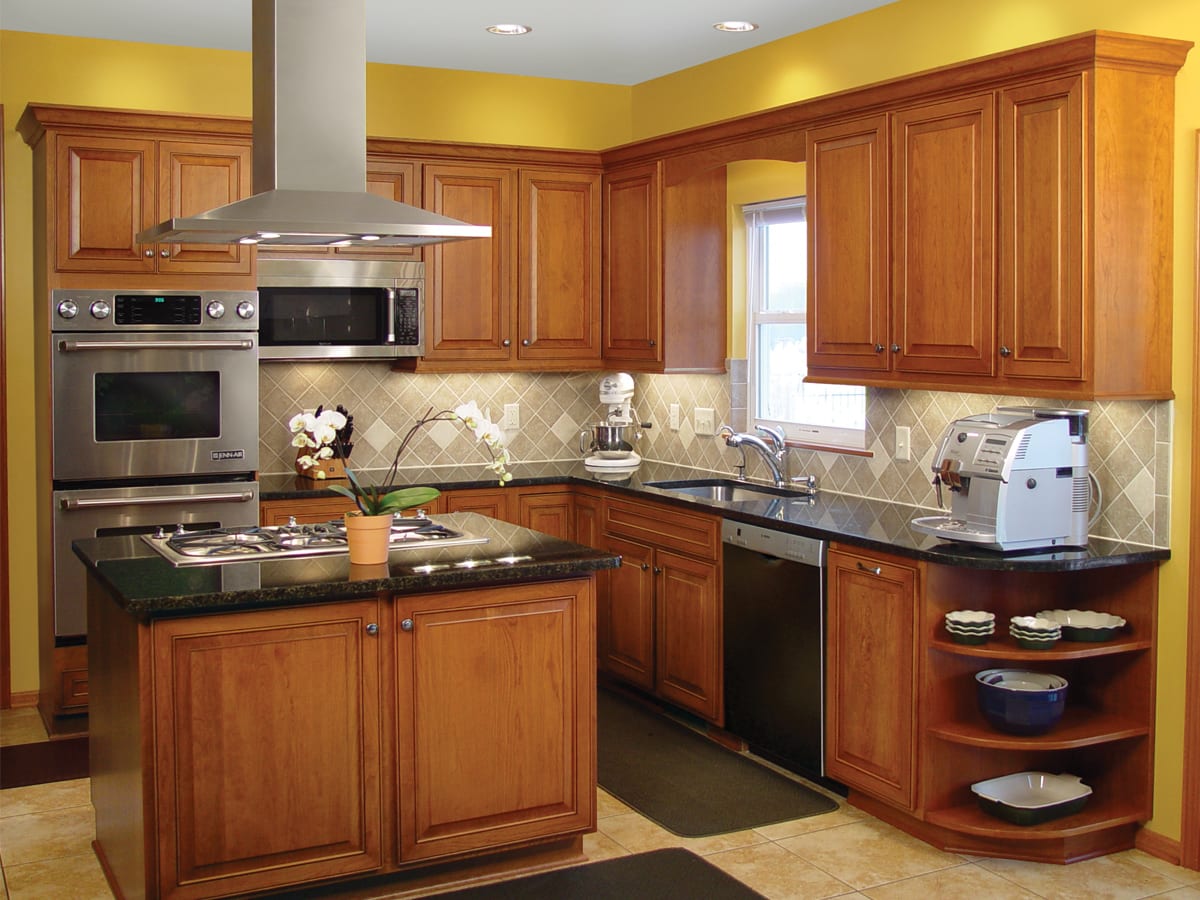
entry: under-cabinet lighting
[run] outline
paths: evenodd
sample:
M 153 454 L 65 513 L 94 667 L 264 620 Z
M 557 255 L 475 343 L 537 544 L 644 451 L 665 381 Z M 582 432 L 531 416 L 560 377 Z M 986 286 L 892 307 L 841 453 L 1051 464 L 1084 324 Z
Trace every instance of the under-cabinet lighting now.
M 755 23 L 746 21 L 730 20 L 714 23 L 712 27 L 718 31 L 733 32 L 748 32 L 757 30 L 759 26 Z
M 519 24 L 495 24 L 486 27 L 487 31 L 493 34 L 511 36 L 523 35 L 529 33 L 534 29 L 530 26 Z

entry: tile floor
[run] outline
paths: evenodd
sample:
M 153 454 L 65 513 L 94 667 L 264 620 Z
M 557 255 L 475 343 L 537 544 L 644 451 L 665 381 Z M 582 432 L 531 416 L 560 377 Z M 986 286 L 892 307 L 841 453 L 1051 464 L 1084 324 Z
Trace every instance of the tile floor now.
M 972 858 L 941 852 L 845 804 L 832 813 L 698 840 L 673 835 L 601 790 L 598 796 L 598 832 L 585 838 L 584 847 L 590 861 L 670 846 L 682 846 L 696 852 L 771 899 L 847 897 L 885 900 L 958 898 L 996 900 L 1012 898 L 1129 898 L 1162 897 L 1174 900 L 1200 900 L 1200 872 L 1178 868 L 1135 850 L 1064 867 L 1004 860 Z M 15 900 L 88 900 L 112 897 L 89 845 L 94 833 L 88 779 L 0 790 L 0 861 L 3 877 L 0 898 Z

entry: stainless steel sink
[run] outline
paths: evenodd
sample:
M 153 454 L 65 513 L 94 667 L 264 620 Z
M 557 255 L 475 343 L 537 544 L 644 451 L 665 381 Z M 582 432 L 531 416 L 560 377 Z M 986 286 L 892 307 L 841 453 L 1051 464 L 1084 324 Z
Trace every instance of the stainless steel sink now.
M 729 502 L 773 500 L 778 498 L 799 499 L 808 499 L 811 495 L 804 491 L 792 490 L 765 485 L 754 484 L 727 479 L 700 479 L 676 481 L 647 482 L 646 486 L 670 492 L 707 500 Z

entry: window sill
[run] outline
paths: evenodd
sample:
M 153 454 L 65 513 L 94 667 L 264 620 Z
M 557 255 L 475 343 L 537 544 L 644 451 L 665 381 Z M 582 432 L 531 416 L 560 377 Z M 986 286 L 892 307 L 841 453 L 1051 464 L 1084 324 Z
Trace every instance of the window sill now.
M 806 443 L 789 439 L 786 444 L 789 449 L 794 449 L 827 452 L 873 459 L 874 453 L 867 449 L 842 446 Z

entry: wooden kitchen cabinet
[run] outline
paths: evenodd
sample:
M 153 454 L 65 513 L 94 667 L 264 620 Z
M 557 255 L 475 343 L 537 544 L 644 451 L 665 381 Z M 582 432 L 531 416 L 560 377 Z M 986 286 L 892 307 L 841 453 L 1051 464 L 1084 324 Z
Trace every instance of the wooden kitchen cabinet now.
M 442 494 L 443 507 L 442 511 L 449 513 L 462 512 L 473 512 L 507 522 L 515 522 L 513 506 L 516 502 L 512 499 L 516 493 L 514 489 L 499 486 L 491 488 L 470 488 L 447 491 Z
M 916 801 L 918 648 L 917 629 L 922 564 L 885 554 L 832 543 L 827 554 L 826 774 L 834 780 L 905 810 L 913 810 Z
M 243 124 L 230 120 L 148 114 L 121 114 L 99 110 L 29 105 L 17 128 L 35 151 L 35 217 L 44 216 L 49 243 L 47 260 L 56 285 L 97 287 L 97 281 L 119 277 L 121 287 L 140 287 L 164 283 L 153 278 L 180 278 L 253 276 L 253 248 L 236 244 L 143 244 L 135 238 L 140 231 L 168 218 L 198 213 L 248 196 L 251 189 L 251 141 Z
M 604 254 L 606 274 L 603 309 L 603 365 L 639 372 L 724 372 L 726 345 L 726 177 L 723 165 L 668 186 L 665 182 L 662 161 L 618 167 L 604 174 Z
M 1177 42 L 1102 33 L 1082 36 L 1067 58 L 1035 48 L 894 82 L 885 98 L 870 87 L 842 98 L 840 115 L 817 122 L 808 134 L 809 218 L 809 381 L 1085 399 L 1171 397 L 1170 367 L 1172 223 L 1170 218 L 1175 76 L 1187 53 Z
M 525 487 L 516 490 L 517 513 L 515 524 L 566 540 L 575 540 L 575 500 L 572 488 Z
M 597 171 L 548 169 L 498 164 L 437 162 L 423 165 L 425 205 L 432 211 L 493 229 L 491 238 L 436 245 L 427 251 L 427 320 L 429 324 L 425 356 L 415 363 L 417 370 L 563 370 L 594 369 L 600 367 L 600 179 Z
M 722 617 L 718 518 L 647 503 L 610 499 L 605 504 L 603 548 L 622 557 L 620 568 L 608 572 L 598 600 L 598 652 L 600 669 L 719 725 L 724 721 Z
M 575 674 L 595 670 L 592 582 L 579 580 L 396 598 L 397 711 L 399 855 L 405 862 L 466 853 L 513 842 L 595 829 L 595 681 Z
M 154 813 L 160 825 L 156 842 L 160 897 L 195 898 L 280 887 L 323 878 L 373 871 L 381 866 L 381 748 L 380 639 L 367 631 L 381 620 L 378 600 L 162 620 L 153 623 Z
M 286 525 L 293 517 L 297 523 L 322 523 L 342 516 L 347 512 L 357 509 L 355 503 L 350 499 L 332 493 L 327 497 L 260 501 L 259 514 L 260 525 L 267 526 Z

